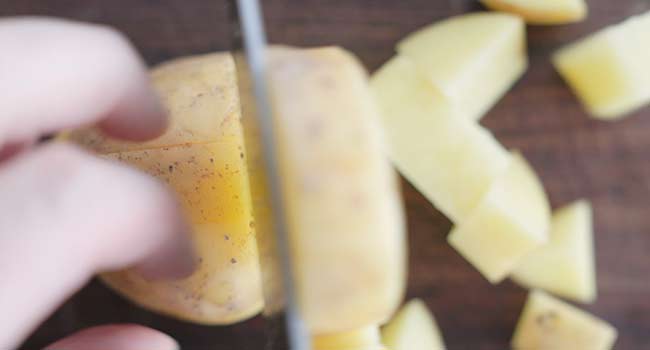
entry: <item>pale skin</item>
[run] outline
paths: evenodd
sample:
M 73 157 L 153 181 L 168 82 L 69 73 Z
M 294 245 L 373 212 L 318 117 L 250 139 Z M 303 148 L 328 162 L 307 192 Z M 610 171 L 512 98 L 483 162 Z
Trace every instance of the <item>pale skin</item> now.
M 39 137 L 66 129 L 94 124 L 113 137 L 131 140 L 145 140 L 159 135 L 166 127 L 165 113 L 150 85 L 144 64 L 127 40 L 117 32 L 105 27 L 44 18 L 0 18 L 0 207 L 0 349 L 15 349 L 49 315 L 97 272 L 135 265 L 148 278 L 179 278 L 193 271 L 194 256 L 186 237 L 187 226 L 171 193 L 155 180 L 125 166 L 99 159 L 76 147 L 56 142 L 37 144 Z M 45 348 L 60 350 L 107 350 L 169 350 L 179 348 L 173 339 L 157 331 L 136 325 L 107 325 L 78 332 Z

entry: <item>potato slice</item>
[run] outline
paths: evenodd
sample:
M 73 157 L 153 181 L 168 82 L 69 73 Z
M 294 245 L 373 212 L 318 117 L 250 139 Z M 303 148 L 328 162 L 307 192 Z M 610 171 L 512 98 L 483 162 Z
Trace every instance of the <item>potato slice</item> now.
M 93 130 L 74 131 L 69 135 L 71 139 L 112 159 L 132 165 L 169 184 L 177 193 L 183 207 L 193 226 L 192 237 L 200 259 L 199 268 L 189 278 L 179 281 L 152 282 L 145 280 L 132 270 L 119 271 L 106 274 L 102 277 L 108 285 L 142 306 L 186 320 L 209 324 L 229 324 L 245 319 L 259 312 L 263 304 L 260 282 L 259 263 L 251 208 L 248 177 L 244 152 L 244 143 L 234 75 L 234 63 L 230 54 L 214 54 L 181 59 L 164 64 L 152 71 L 152 80 L 170 114 L 171 124 L 166 134 L 155 140 L 140 144 L 108 139 Z
M 360 329 L 331 335 L 325 335 L 315 336 L 312 340 L 312 346 L 314 350 L 386 350 L 381 344 L 381 338 L 378 326 L 367 326 Z
M 600 350 L 608 350 L 612 348 L 617 336 L 617 331 L 612 326 L 588 313 L 539 291 L 531 291 L 515 331 L 512 342 L 513 350 L 575 350 L 579 349 Z
M 455 114 L 446 101 L 423 77 L 408 58 L 401 56 L 396 56 L 383 66 L 371 79 L 371 88 L 380 107 L 382 120 L 389 143 L 389 154 L 392 161 L 402 174 L 440 210 L 454 222 L 460 222 L 470 214 L 495 180 L 508 166 L 508 153 L 489 132 L 472 121 Z
M 467 219 L 454 227 L 448 237 L 448 242 L 492 283 L 498 283 L 509 274 L 523 257 L 546 242 L 550 219 L 550 209 L 546 194 L 535 172 L 519 153 L 513 153 L 508 170 L 492 186 L 482 201 Z
M 558 71 L 571 87 L 588 110 L 594 117 L 602 119 L 614 119 L 622 117 L 650 102 L 650 69 L 647 64 L 650 60 L 650 50 L 647 44 L 650 39 L 650 12 L 631 18 L 622 23 L 604 29 L 588 37 L 558 51 L 553 58 L 553 63 Z
M 527 23 L 534 24 L 543 24 L 547 25 L 573 23 L 581 21 L 585 19 L 587 15 L 587 5 L 584 0 L 480 0 L 485 6 L 491 9 L 510 13 L 521 16 Z
M 518 283 L 529 288 L 539 288 L 565 297 L 584 302 L 593 302 L 596 297 L 596 283 L 594 249 L 592 223 L 592 212 L 590 203 L 584 200 L 580 200 L 556 211 L 553 216 L 549 242 L 528 255 L 521 261 L 513 272 L 511 277 Z
M 70 132 L 68 136 L 70 140 L 100 153 L 110 153 L 122 151 L 139 150 L 180 145 L 188 143 L 199 143 L 219 141 L 223 138 L 241 138 L 240 110 L 234 62 L 231 55 L 227 53 L 213 54 L 183 58 L 164 63 L 152 70 L 151 76 L 155 89 L 164 101 L 164 105 L 171 117 L 169 128 L 162 136 L 152 140 L 140 143 L 109 139 L 96 130 L 83 129 Z
M 382 339 L 385 345 L 391 350 L 446 350 L 442 335 L 433 316 L 428 309 L 425 303 L 418 299 L 415 299 L 408 302 L 382 330 Z
M 447 19 L 424 28 L 410 35 L 398 43 L 397 50 L 400 54 L 411 59 L 432 84 L 437 89 L 447 98 L 460 115 L 475 120 L 480 119 L 504 94 L 525 71 L 528 63 L 526 51 L 524 22 L 519 17 L 501 13 L 473 13 Z
M 290 240 L 296 275 L 296 285 L 300 304 L 312 335 L 323 335 L 351 331 L 364 326 L 382 323 L 395 311 L 403 296 L 405 281 L 405 233 L 403 210 L 396 176 L 384 152 L 385 144 L 375 104 L 369 91 L 366 73 L 356 59 L 346 51 L 334 47 L 303 50 L 278 46 L 269 53 L 269 74 L 272 98 L 275 112 L 283 187 L 285 191 Z M 268 231 L 257 226 L 261 245 L 266 245 Z M 257 205 L 260 194 L 253 185 L 253 200 Z M 263 261 L 263 278 L 268 278 L 267 263 Z M 259 221 L 258 209 L 265 210 L 255 206 L 255 218 Z M 272 298 L 279 294 L 272 291 L 265 291 Z M 253 181 L 258 174 L 250 170 Z M 252 146 L 251 154 L 259 153 Z

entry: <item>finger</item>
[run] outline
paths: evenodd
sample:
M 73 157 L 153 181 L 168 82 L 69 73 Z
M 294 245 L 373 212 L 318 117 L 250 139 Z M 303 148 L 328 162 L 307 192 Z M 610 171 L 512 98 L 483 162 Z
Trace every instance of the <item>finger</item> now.
M 52 344 L 43 350 L 180 350 L 179 345 L 170 337 L 162 333 L 152 329 L 137 325 L 109 325 L 90 328 L 76 333 Z
M 184 234 L 188 231 L 175 201 L 162 184 L 128 167 L 98 159 L 71 146 L 62 144 L 51 144 L 11 159 L 0 167 L 0 270 L 0 309 L 5 317 L 0 317 L 0 349 L 11 349 L 58 305 L 79 288 L 97 271 L 116 269 L 137 264 L 150 278 L 161 277 L 177 278 L 191 272 L 194 262 L 189 241 Z
M 151 88 L 145 66 L 125 37 L 116 31 L 107 27 L 39 17 L 22 17 L 24 18 L 0 20 L 0 46 L 2 50 L 0 57 L 0 127 L 0 149 L 4 143 L 31 140 L 43 134 L 83 125 L 98 123 L 113 136 L 137 140 L 154 137 L 163 131 L 166 125 L 165 114 L 155 94 Z

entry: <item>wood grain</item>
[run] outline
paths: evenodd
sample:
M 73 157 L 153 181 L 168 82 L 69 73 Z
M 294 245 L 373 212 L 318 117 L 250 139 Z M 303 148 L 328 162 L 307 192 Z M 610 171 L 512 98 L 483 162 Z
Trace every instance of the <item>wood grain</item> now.
M 549 54 L 560 46 L 604 26 L 650 9 L 649 0 L 588 0 L 591 14 L 586 22 L 567 26 L 529 28 L 531 68 L 510 93 L 489 114 L 483 121 L 506 146 L 522 150 L 540 174 L 555 207 L 581 197 L 592 199 L 595 210 L 599 295 L 597 303 L 586 308 L 614 324 L 620 331 L 617 349 L 650 349 L 650 204 L 650 109 L 644 109 L 628 119 L 613 123 L 595 121 L 587 117 L 549 63 Z M 509 282 L 492 287 L 444 242 L 450 223 L 409 185 L 404 183 L 410 233 L 410 272 L 408 297 L 422 297 L 435 313 L 450 349 L 493 350 L 507 349 L 512 332 L 526 296 L 526 291 Z M 421 26 L 451 15 L 482 9 L 474 0 L 264 0 L 268 29 L 273 42 L 309 46 L 337 44 L 354 51 L 370 70 L 376 69 L 393 54 L 393 44 L 404 35 Z M 228 49 L 228 42 L 225 1 L 143 0 L 134 1 L 118 0 L 0 0 L 0 15 L 51 15 L 112 25 L 126 33 L 150 65 L 176 56 Z M 183 349 L 250 350 L 264 347 L 263 322 L 260 318 L 230 327 L 203 327 L 180 322 L 138 309 L 94 281 L 58 310 L 24 345 L 24 349 L 37 349 L 51 341 L 83 327 L 110 322 L 135 322 L 151 326 L 171 334 L 182 343 Z

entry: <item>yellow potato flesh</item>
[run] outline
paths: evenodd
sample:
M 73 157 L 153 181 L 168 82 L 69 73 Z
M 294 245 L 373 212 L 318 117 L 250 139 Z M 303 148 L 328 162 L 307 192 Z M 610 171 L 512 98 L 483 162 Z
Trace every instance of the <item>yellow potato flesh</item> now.
M 454 227 L 448 237 L 449 243 L 487 278 L 492 283 L 498 283 L 509 274 L 523 257 L 547 241 L 547 233 L 550 222 L 550 208 L 546 194 L 534 171 L 520 154 L 514 153 L 511 157 L 510 165 L 501 178 L 494 183 L 482 201 L 467 219 Z
M 589 202 L 582 200 L 557 210 L 553 215 L 551 229 L 548 243 L 535 250 L 523 259 L 513 272 L 511 277 L 518 283 L 529 288 L 537 288 L 579 301 L 586 302 L 593 302 L 596 297 L 596 282 L 592 219 L 592 211 Z
M 414 299 L 407 303 L 382 330 L 382 339 L 385 345 L 391 350 L 446 350 L 441 333 L 433 316 L 422 300 Z
M 383 66 L 371 79 L 371 88 L 381 110 L 381 118 L 389 143 L 389 154 L 392 161 L 402 174 L 440 210 L 454 222 L 460 222 L 468 216 L 488 190 L 491 185 L 508 166 L 509 154 L 489 132 L 472 121 L 455 114 L 445 100 L 429 83 L 406 57 L 396 56 Z
M 387 350 L 381 343 L 381 339 L 378 326 L 367 326 L 356 330 L 330 335 L 315 336 L 312 340 L 312 346 L 314 350 Z
M 553 58 L 553 63 L 560 74 L 567 82 L 588 110 L 594 117 L 604 119 L 613 119 L 620 118 L 645 105 L 650 102 L 650 68 L 646 65 L 650 60 L 650 51 L 647 44 L 650 39 L 650 12 L 642 15 L 631 18 L 620 24 L 609 27 L 558 51 Z
M 342 49 L 331 47 L 305 50 L 289 48 L 276 48 L 271 52 L 269 65 L 270 81 L 278 135 L 281 172 L 286 201 L 290 240 L 299 302 L 312 335 L 333 335 L 380 323 L 386 320 L 398 306 L 403 295 L 405 280 L 405 240 L 403 216 L 396 177 L 384 153 L 384 140 L 377 118 L 377 112 L 368 88 L 366 75 L 356 59 Z M 268 276 L 276 272 L 262 254 L 263 279 L 277 280 L 277 276 Z M 278 290 L 265 290 L 270 305 L 277 305 Z M 258 227 L 260 246 L 267 246 L 269 232 Z M 258 186 L 252 185 L 253 203 L 265 203 L 258 198 L 266 194 L 255 191 Z M 255 207 L 256 219 L 264 218 L 264 208 Z M 251 169 L 253 183 L 257 174 Z M 260 153 L 252 148 L 251 154 Z
M 189 278 L 178 281 L 154 282 L 145 280 L 131 270 L 108 273 L 103 276 L 108 285 L 142 306 L 187 320 L 209 324 L 229 324 L 249 317 L 260 311 L 263 303 L 260 284 L 259 264 L 253 222 L 242 130 L 232 57 L 228 54 L 215 54 L 183 59 L 167 63 L 153 70 L 152 81 L 170 114 L 171 122 L 170 128 L 163 136 L 145 143 L 129 143 L 108 139 L 96 131 L 86 130 L 71 132 L 69 138 L 96 151 L 105 157 L 131 165 L 167 183 L 177 194 L 193 229 L 192 237 L 199 256 L 199 268 Z
M 485 6 L 491 9 L 515 14 L 521 16 L 527 23 L 534 24 L 563 24 L 577 22 L 584 20 L 587 15 L 587 5 L 585 0 L 480 0 Z
M 591 350 L 611 350 L 617 337 L 617 331 L 612 326 L 588 313 L 539 291 L 531 291 L 515 331 L 512 341 L 512 350 L 576 350 L 580 349 Z
M 399 54 L 412 60 L 421 72 L 441 94 L 447 98 L 451 105 L 461 116 L 476 120 L 480 119 L 503 95 L 525 71 L 528 64 L 526 48 L 524 23 L 519 17 L 501 13 L 475 13 L 450 18 L 421 29 L 399 42 L 397 48 Z

